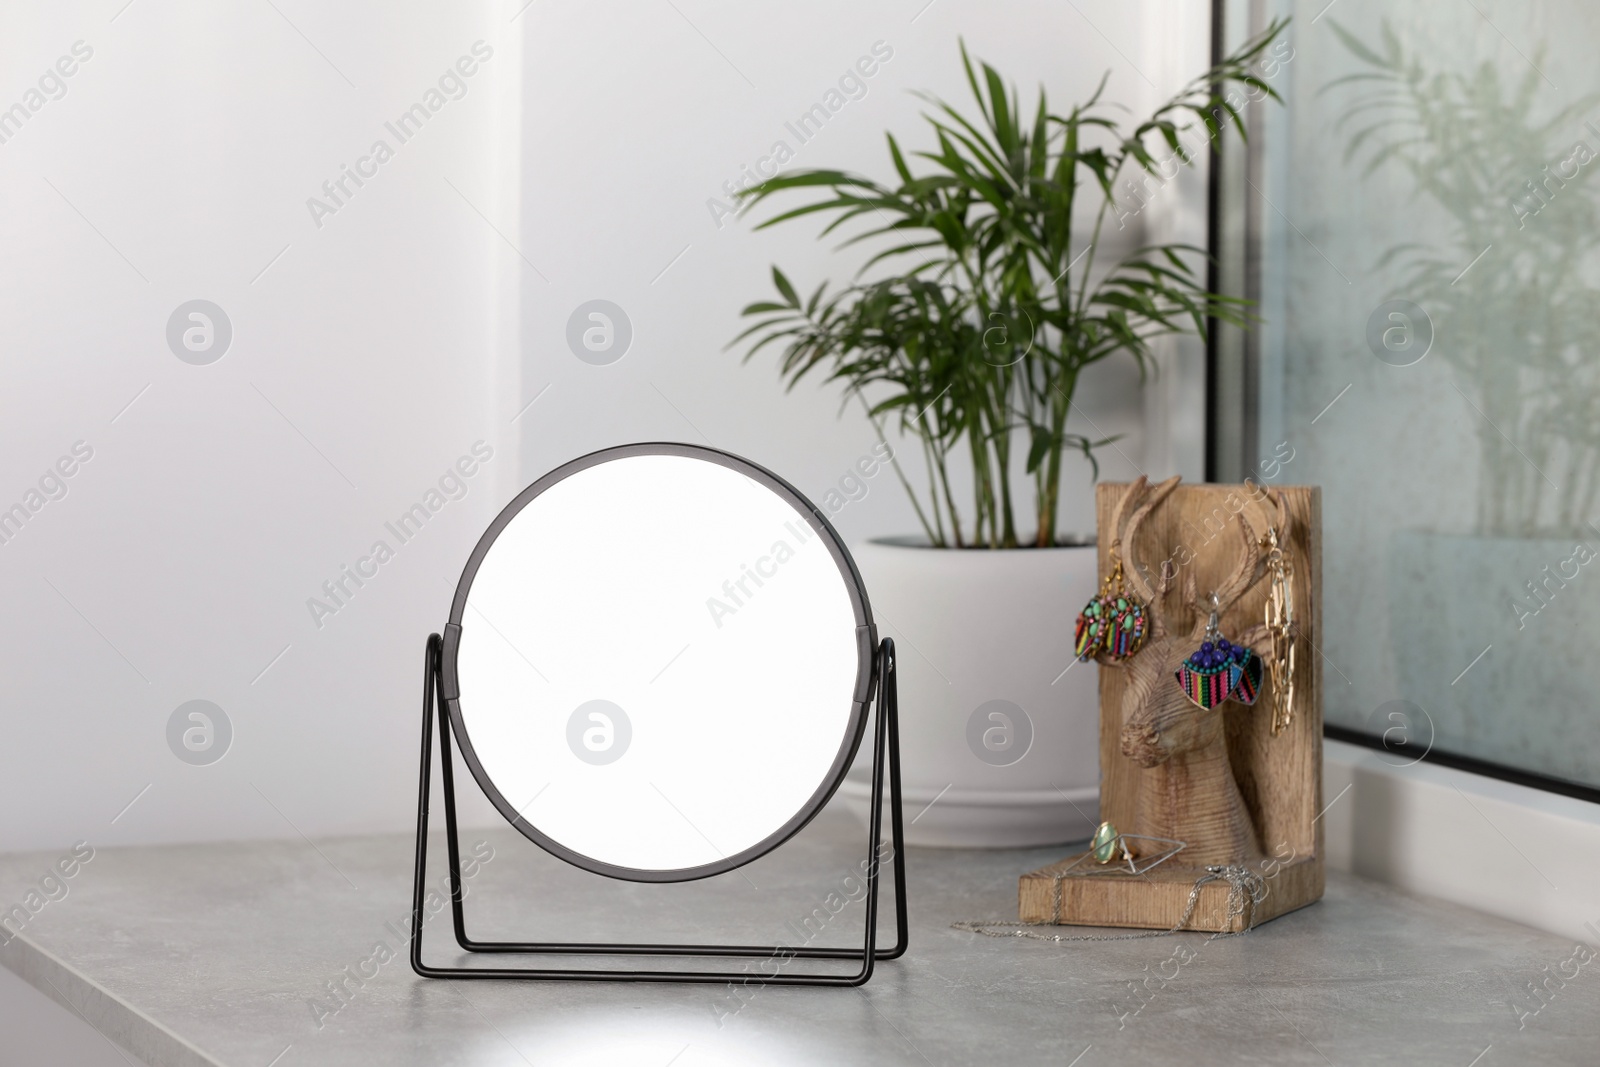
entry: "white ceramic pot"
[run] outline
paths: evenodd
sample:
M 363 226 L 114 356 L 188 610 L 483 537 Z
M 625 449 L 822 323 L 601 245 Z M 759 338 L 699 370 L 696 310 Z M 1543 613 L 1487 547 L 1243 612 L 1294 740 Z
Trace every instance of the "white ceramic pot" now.
M 896 640 L 906 843 L 950 847 L 1019 847 L 1057 844 L 1089 838 L 1098 820 L 1098 667 L 1075 662 L 1072 652 L 1075 617 L 1099 585 L 1094 546 L 1012 550 L 934 549 L 905 542 L 873 541 L 852 547 L 881 635 Z M 865 818 L 871 750 L 867 744 L 841 791 L 854 809 Z

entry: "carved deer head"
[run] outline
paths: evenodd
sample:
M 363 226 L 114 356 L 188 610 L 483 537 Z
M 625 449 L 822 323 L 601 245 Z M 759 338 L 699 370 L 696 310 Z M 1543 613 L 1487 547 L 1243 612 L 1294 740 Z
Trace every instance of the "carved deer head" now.
M 1126 552 L 1128 582 L 1149 607 L 1149 633 L 1142 649 L 1124 664 L 1128 679 L 1122 695 L 1120 752 L 1146 771 L 1140 777 L 1136 827 L 1127 832 L 1186 841 L 1184 864 L 1240 863 L 1260 854 L 1259 843 L 1228 763 L 1224 714 L 1253 712 L 1230 702 L 1202 710 L 1188 699 L 1175 681 L 1174 673 L 1203 638 L 1215 592 L 1217 613 L 1222 616 L 1262 577 L 1263 561 L 1258 544 L 1261 532 L 1251 529 L 1246 508 L 1237 514 L 1238 555 L 1228 576 L 1213 590 L 1197 590 L 1193 568 L 1183 575 L 1181 601 L 1190 618 L 1188 627 L 1174 627 L 1163 609 L 1175 573 L 1171 561 L 1163 564 L 1153 586 L 1140 562 L 1139 534 L 1145 519 L 1175 491 L 1180 478 L 1172 478 L 1151 489 L 1143 476 L 1128 489 L 1113 520 L 1114 550 Z M 1262 655 L 1268 651 L 1266 627 L 1258 624 L 1234 638 Z M 1283 499 L 1277 495 L 1274 520 L 1282 537 L 1287 537 L 1288 514 Z M 1133 510 L 1123 530 L 1123 517 Z

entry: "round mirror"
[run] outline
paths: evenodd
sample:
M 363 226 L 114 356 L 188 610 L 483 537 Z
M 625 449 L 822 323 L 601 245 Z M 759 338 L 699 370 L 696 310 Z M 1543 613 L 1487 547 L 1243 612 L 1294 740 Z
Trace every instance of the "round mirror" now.
M 715 450 L 680 443 L 611 448 L 567 463 L 530 486 L 497 516 L 470 558 L 453 601 L 441 665 L 447 702 L 462 756 L 493 804 L 527 837 L 569 862 L 597 873 L 640 881 L 680 881 L 729 871 L 774 848 L 806 824 L 837 789 L 863 736 L 875 648 L 870 609 L 853 563 L 831 526 L 797 490 L 755 464 Z

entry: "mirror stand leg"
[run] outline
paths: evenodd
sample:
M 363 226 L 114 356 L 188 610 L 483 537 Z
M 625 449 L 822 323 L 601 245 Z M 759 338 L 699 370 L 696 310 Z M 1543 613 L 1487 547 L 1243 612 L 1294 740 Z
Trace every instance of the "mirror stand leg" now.
M 410 918 L 410 962 L 414 972 L 423 977 L 441 977 L 446 975 L 424 965 L 421 959 L 421 940 L 425 899 L 425 881 L 431 784 L 432 737 L 434 702 L 437 685 L 437 666 L 441 637 L 433 633 L 428 639 L 425 652 L 420 774 L 412 912 Z
M 878 654 L 877 720 L 874 732 L 873 784 L 865 945 L 863 951 L 824 949 L 786 950 L 781 946 L 648 945 L 474 942 L 466 937 L 447 705 L 443 698 L 441 674 L 442 637 L 431 634 L 425 652 L 418 811 L 410 953 L 411 968 L 421 977 L 436 978 L 686 982 L 722 984 L 748 981 L 749 972 L 432 967 L 422 962 L 422 932 L 427 913 L 426 871 L 435 715 L 438 727 L 453 915 L 457 943 L 472 952 L 567 953 L 607 956 L 758 957 L 863 960 L 857 975 L 795 974 L 765 978 L 763 985 L 855 986 L 870 978 L 875 960 L 899 958 L 906 950 L 907 940 L 897 697 L 893 641 L 885 638 Z M 889 804 L 891 864 L 896 910 L 896 942 L 892 948 L 876 949 L 876 921 L 885 801 Z
M 896 941 L 892 947 L 877 953 L 877 959 L 897 959 L 903 955 L 908 945 L 908 919 L 906 901 L 906 878 L 901 778 L 896 659 L 893 639 L 884 638 L 881 646 L 883 667 L 879 700 L 880 710 L 884 716 L 887 728 L 888 772 L 888 801 L 891 831 L 892 867 L 896 916 Z

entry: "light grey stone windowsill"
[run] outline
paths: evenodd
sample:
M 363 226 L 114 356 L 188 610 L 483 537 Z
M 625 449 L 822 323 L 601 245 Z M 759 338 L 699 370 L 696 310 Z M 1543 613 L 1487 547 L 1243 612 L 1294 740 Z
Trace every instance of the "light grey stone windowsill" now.
M 425 981 L 411 973 L 399 935 L 409 908 L 412 840 L 404 835 L 103 850 L 71 880 L 69 896 L 45 907 L 0 953 L 0 962 L 153 1067 L 498 1064 L 966 1064 L 1253 1063 L 1272 1064 L 1594 1064 L 1600 1014 L 1600 963 L 1562 981 L 1575 945 L 1546 933 L 1330 871 L 1327 899 L 1240 937 L 1208 941 L 1204 935 L 1068 944 L 989 939 L 950 929 L 953 920 L 1015 915 L 1016 875 L 1063 855 L 1058 849 L 996 852 L 914 850 L 909 853 L 912 942 L 906 959 L 883 963 L 864 989 L 748 988 L 742 1003 L 723 986 Z M 743 871 L 707 882 L 665 887 L 606 882 L 558 863 L 509 830 L 467 831 L 464 846 L 486 838 L 495 855 L 470 882 L 469 932 L 484 938 L 795 941 L 791 925 L 825 907 L 866 852 L 864 834 L 848 816 L 830 809 L 793 842 Z M 0 901 L 17 901 L 56 857 L 35 855 L 0 858 Z M 444 912 L 424 936 L 431 961 L 459 961 Z M 814 943 L 856 941 L 861 906 L 850 904 Z M 375 978 L 346 981 L 343 1005 L 327 989 L 344 971 L 373 973 Z M 1543 1009 L 1518 1019 L 1537 1004 L 1526 984 L 1547 982 Z M 434 848 L 428 883 L 441 880 L 442 845 Z

